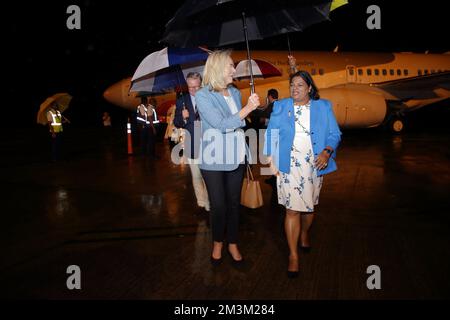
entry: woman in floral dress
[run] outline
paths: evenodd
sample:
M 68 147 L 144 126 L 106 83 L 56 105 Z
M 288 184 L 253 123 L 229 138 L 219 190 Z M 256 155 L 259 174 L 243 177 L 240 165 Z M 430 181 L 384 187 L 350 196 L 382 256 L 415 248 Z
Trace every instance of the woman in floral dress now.
M 299 267 L 298 241 L 300 237 L 302 251 L 308 252 L 310 248 L 308 232 L 314 217 L 315 207 L 318 203 L 324 175 L 336 170 L 335 156 L 341 133 L 335 118 L 330 101 L 319 98 L 318 90 L 308 72 L 304 71 L 298 71 L 290 76 L 290 98 L 280 100 L 274 103 L 274 107 L 267 130 L 264 151 L 269 158 L 272 171 L 277 177 L 278 203 L 286 207 L 285 226 L 285 231 L 290 252 L 288 267 L 288 277 L 298 277 Z

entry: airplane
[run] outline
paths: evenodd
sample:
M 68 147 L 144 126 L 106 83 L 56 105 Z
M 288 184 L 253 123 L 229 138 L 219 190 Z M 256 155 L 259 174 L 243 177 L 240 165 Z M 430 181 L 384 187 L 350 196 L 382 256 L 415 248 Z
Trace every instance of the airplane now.
M 311 74 L 319 90 L 320 97 L 331 101 L 336 118 L 341 128 L 369 128 L 387 124 L 396 134 L 404 129 L 404 114 L 430 104 L 450 98 L 450 52 L 442 54 L 416 53 L 407 52 L 399 53 L 380 53 L 340 52 L 336 50 L 332 52 L 291 52 L 296 59 L 298 70 L 306 70 Z M 276 66 L 282 75 L 265 79 L 255 79 L 255 88 L 261 99 L 265 97 L 269 89 L 274 88 L 278 90 L 280 98 L 289 97 L 289 69 L 286 51 L 256 51 L 252 52 L 252 58 L 265 60 Z M 117 82 L 105 90 L 103 95 L 106 100 L 115 105 L 134 111 L 141 100 L 135 92 L 129 92 L 131 77 Z M 169 107 L 175 103 L 175 92 L 155 96 L 158 111 L 160 115 L 164 114 Z M 249 80 L 235 80 L 234 84 L 241 90 L 243 105 L 247 101 L 250 91 Z M 247 51 L 234 51 L 232 55 L 234 62 L 247 59 Z M 164 115 L 159 118 L 164 122 Z

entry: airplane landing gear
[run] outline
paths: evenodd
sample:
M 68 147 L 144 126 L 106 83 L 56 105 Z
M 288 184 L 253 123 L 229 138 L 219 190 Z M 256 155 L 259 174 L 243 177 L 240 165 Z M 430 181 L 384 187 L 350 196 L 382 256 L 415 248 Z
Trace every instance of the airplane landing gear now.
M 405 122 L 403 118 L 397 117 L 393 117 L 389 122 L 389 127 L 392 132 L 397 134 L 402 133 L 405 127 Z

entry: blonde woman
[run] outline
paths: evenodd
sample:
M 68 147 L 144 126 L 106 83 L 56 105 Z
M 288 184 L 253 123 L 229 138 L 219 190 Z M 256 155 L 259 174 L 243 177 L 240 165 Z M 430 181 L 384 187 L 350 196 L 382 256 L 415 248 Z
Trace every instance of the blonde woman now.
M 213 246 L 211 256 L 212 265 L 218 265 L 222 260 L 222 250 L 225 240 L 228 246 L 227 250 L 231 257 L 234 264 L 239 265 L 244 261 L 238 246 L 238 234 L 241 185 L 244 171 L 245 155 L 247 149 L 243 133 L 240 129 L 245 126 L 245 118 L 260 105 L 258 94 L 252 94 L 243 108 L 241 104 L 241 92 L 232 85 L 235 70 L 234 63 L 231 57 L 231 51 L 226 51 L 216 51 L 209 55 L 205 67 L 203 77 L 203 88 L 196 93 L 196 101 L 202 125 L 202 157 L 200 165 L 201 172 L 206 184 L 211 206 L 211 225 L 213 240 Z

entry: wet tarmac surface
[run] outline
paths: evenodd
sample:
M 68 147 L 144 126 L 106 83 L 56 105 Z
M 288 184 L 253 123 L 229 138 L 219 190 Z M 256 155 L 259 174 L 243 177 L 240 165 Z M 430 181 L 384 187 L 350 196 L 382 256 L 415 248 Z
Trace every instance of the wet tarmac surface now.
M 0 174 L 2 186 L 2 217 L 0 277 L 1 294 L 2 298 L 37 299 L 265 299 L 286 300 L 309 299 L 450 299 L 450 198 L 450 135 L 448 131 L 412 132 L 397 136 L 378 130 L 344 131 L 343 141 L 338 153 L 339 170 L 325 178 L 315 222 L 311 231 L 312 252 L 301 256 L 300 276 L 295 280 L 286 277 L 288 251 L 283 232 L 284 209 L 276 203 L 272 188 L 260 177 L 265 203 L 264 207 L 253 210 L 241 207 L 241 250 L 247 261 L 245 268 L 235 269 L 228 256 L 220 267 L 213 267 L 209 261 L 211 242 L 208 213 L 197 207 L 188 166 L 171 164 L 170 149 L 165 141 L 157 144 L 159 161 L 140 156 L 126 156 L 126 135 L 116 131 L 108 139 L 97 129 L 73 129 L 66 132 L 66 161 L 50 163 L 47 132 L 19 134 L 1 144 L 5 155 L 0 161 Z M 67 290 L 67 270 L 71 264 L 81 268 L 81 290 Z M 372 265 L 380 266 L 381 274 L 381 290 L 369 290 L 366 284 L 368 277 L 367 268 Z

